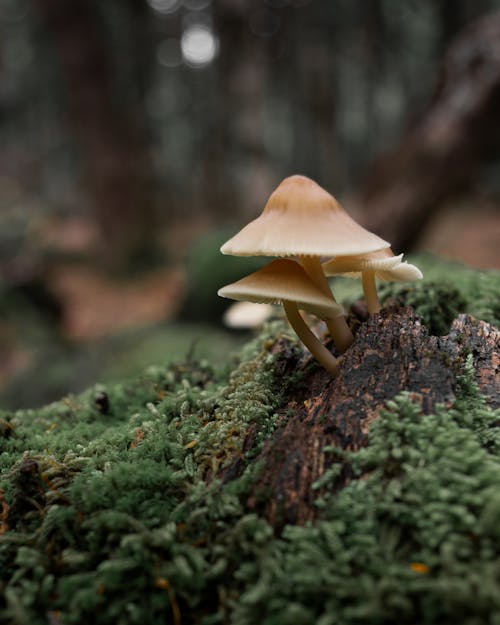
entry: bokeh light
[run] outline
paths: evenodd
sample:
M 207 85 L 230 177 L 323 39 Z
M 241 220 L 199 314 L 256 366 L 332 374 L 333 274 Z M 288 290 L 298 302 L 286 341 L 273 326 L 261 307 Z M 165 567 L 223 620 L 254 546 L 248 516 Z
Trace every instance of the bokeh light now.
M 184 61 L 189 65 L 193 67 L 203 67 L 211 63 L 216 57 L 218 50 L 218 39 L 212 30 L 206 25 L 199 24 L 197 25 L 192 25 L 186 28 L 182 35 L 181 42 L 181 48 Z
M 179 9 L 180 5 L 180 0 L 148 0 L 148 3 L 153 10 L 163 15 L 168 15 L 174 13 Z

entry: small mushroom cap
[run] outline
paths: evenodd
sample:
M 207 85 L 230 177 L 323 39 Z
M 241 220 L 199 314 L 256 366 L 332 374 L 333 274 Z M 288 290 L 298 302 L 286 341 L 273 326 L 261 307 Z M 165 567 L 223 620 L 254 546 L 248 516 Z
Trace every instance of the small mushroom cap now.
M 420 269 L 414 265 L 405 261 L 392 268 L 387 270 L 380 270 L 376 272 L 376 277 L 383 281 L 392 282 L 403 282 L 421 280 L 423 275 Z
M 233 283 L 222 288 L 218 292 L 219 296 L 237 300 L 259 303 L 281 303 L 285 301 L 295 302 L 299 308 L 324 319 L 334 318 L 343 315 L 343 309 L 323 292 L 313 283 L 300 264 L 295 261 L 286 259 L 280 259 L 271 262 L 261 269 Z
M 340 274 L 355 278 L 360 276 L 361 272 L 366 271 L 374 271 L 377 278 L 384 281 L 402 282 L 422 279 L 423 275 L 417 267 L 402 260 L 403 254 L 395 256 L 390 248 L 359 256 L 339 256 L 323 264 L 323 269 L 326 276 L 332 276 Z
M 295 175 L 285 179 L 271 195 L 261 215 L 250 223 L 221 247 L 221 253 L 240 256 L 322 256 L 327 257 L 367 253 L 389 247 L 389 243 L 360 226 L 329 193 L 312 180 L 304 176 Z
M 271 304 L 261 304 L 245 301 L 237 301 L 227 308 L 223 316 L 223 322 L 227 327 L 237 329 L 253 329 L 261 326 L 272 316 L 275 309 Z

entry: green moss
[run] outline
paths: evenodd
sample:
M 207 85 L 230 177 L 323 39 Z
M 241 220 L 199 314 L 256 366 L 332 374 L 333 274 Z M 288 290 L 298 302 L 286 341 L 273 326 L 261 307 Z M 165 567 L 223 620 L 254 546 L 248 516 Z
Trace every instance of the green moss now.
M 500 326 L 500 270 L 482 270 L 469 268 L 459 263 L 439 260 L 430 254 L 422 254 L 411 258 L 410 262 L 416 262 L 424 274 L 424 280 L 418 284 L 423 288 L 427 281 L 450 285 L 458 290 L 460 294 L 465 300 L 466 304 L 464 312 L 470 313 L 477 318 Z
M 421 316 L 424 324 L 431 334 L 441 336 L 447 334 L 454 319 L 461 313 L 465 312 L 468 307 L 466 299 L 462 295 L 460 290 L 447 283 L 426 281 L 424 284 L 420 283 L 409 285 L 411 286 L 392 283 L 384 285 L 380 288 L 380 295 L 381 301 L 384 306 L 390 305 L 409 306 L 415 309 Z
M 500 325 L 500 272 L 473 269 L 457 263 L 438 260 L 430 254 L 409 255 L 408 261 L 415 264 L 423 271 L 424 280 L 411 283 L 380 283 L 378 288 L 382 305 L 396 304 L 413 307 L 423 318 L 424 322 L 432 334 L 441 335 L 447 334 L 452 321 L 459 313 L 468 313 L 478 318 L 496 325 Z M 333 280 L 333 288 L 339 299 L 343 300 L 347 306 L 362 296 L 360 281 L 346 278 Z
M 324 453 L 352 464 L 355 476 L 343 490 L 333 493 L 329 487 L 337 482 L 338 463 L 315 484 L 319 520 L 304 527 L 286 527 L 279 538 L 264 518 L 248 513 L 245 505 L 262 468 L 243 444 L 250 425 L 260 446 L 275 429 L 276 411 L 286 402 L 286 386 L 280 378 L 281 365 L 270 349 L 280 335 L 293 354 L 298 345 L 281 323 L 273 323 L 241 352 L 239 364 L 233 371 L 204 362 L 151 368 L 133 383 L 99 386 L 41 409 L 0 415 L 0 516 L 11 506 L 0 539 L 0 623 L 18 625 L 57 622 L 67 625 L 94 622 L 105 625 L 185 624 L 286 625 L 465 624 L 500 623 L 500 454 L 499 413 L 487 407 L 475 383 L 471 360 L 461 373 L 455 407 L 424 416 L 407 394 L 393 398 L 371 428 L 369 445 L 355 454 L 326 448 Z M 220 468 L 232 472 L 233 480 L 214 479 Z M 461 287 L 455 287 L 471 306 Z
M 213 551 L 223 528 L 241 527 L 242 508 L 240 500 L 259 468 L 250 464 L 242 477 L 225 489 L 216 481 L 204 482 L 238 456 L 245 457 L 242 447 L 248 424 L 255 423 L 263 439 L 273 431 L 274 411 L 282 399 L 269 337 L 284 329 L 275 323 L 242 352 L 240 364 L 231 375 L 206 364 L 150 369 L 136 384 L 93 388 L 79 397 L 71 397 L 40 410 L 3 415 L 14 433 L 0 440 L 0 483 L 9 511 L 9 531 L 0 536 L 0 588 L 4 599 L 0 614 L 15 623 L 42 623 L 48 610 L 62 610 L 65 623 L 82 623 L 92 618 L 96 610 L 104 611 L 101 623 L 163 622 L 183 601 L 189 610 L 209 600 L 211 576 L 223 574 L 230 565 L 220 546 Z M 230 558 L 236 561 L 237 549 Z
M 457 407 L 450 411 L 442 409 L 432 415 L 422 416 L 419 407 L 404 394 L 394 399 L 370 431 L 370 445 L 350 457 L 359 477 L 339 493 L 328 495 L 318 502 L 322 512 L 322 519 L 313 526 L 286 528 L 282 539 L 273 541 L 259 561 L 246 564 L 239 570 L 248 586 L 235 608 L 234 623 L 270 623 L 467 623 L 492 622 L 500 612 L 499 543 L 500 498 L 496 495 L 500 481 L 500 459 L 484 438 L 487 431 L 496 438 L 498 414 L 488 409 L 476 393 L 472 402 L 472 395 L 463 395 Z

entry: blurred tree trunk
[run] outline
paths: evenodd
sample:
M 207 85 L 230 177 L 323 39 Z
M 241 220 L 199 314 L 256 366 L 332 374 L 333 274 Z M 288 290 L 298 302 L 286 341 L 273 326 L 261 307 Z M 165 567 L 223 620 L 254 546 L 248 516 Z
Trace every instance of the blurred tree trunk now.
M 336 102 L 335 75 L 337 71 L 336 34 L 338 26 L 335 22 L 335 10 L 320 3 L 309 12 L 303 12 L 297 9 L 288 12 L 287 22 L 288 37 L 294 43 L 284 42 L 287 47 L 287 53 L 281 58 L 277 70 L 285 76 L 286 83 L 283 88 L 289 96 L 292 120 L 293 154 L 291 164 L 291 173 L 300 173 L 315 177 L 326 187 L 334 188 L 338 187 L 341 164 L 336 139 Z M 320 35 L 325 24 L 330 37 L 325 37 Z
M 113 86 L 114 76 L 110 42 L 114 33 L 108 32 L 97 3 L 92 0 L 37 0 L 40 12 L 56 51 L 63 73 L 68 115 L 82 157 L 85 185 L 102 237 L 101 257 L 109 266 L 118 267 L 152 247 L 151 237 L 154 223 L 153 207 L 148 187 L 150 167 L 146 144 L 144 116 L 139 107 L 140 99 L 136 96 L 136 102 L 131 106 L 129 94 L 120 93 Z M 125 19 L 131 21 L 130 32 L 135 33 L 145 18 L 146 4 L 133 0 L 118 7 Z M 140 63 L 146 54 L 136 41 L 131 41 L 127 55 L 121 50 L 115 61 L 128 65 Z M 135 79 L 140 72 L 128 72 Z M 132 90 L 141 86 L 127 85 Z M 110 7 L 101 7 L 103 12 Z
M 412 246 L 436 210 L 448 197 L 471 184 L 479 167 L 499 140 L 498 118 L 500 111 L 500 12 L 480 19 L 458 37 L 449 49 L 444 60 L 441 82 L 433 102 L 421 121 L 403 139 L 395 149 L 379 158 L 370 170 L 358 200 L 366 216 L 365 225 L 390 241 L 396 251 L 408 249 Z
M 229 0 L 220 0 L 213 5 L 218 32 L 220 51 L 217 63 L 217 80 L 218 102 L 212 118 L 217 122 L 208 131 L 204 156 L 204 190 L 211 195 L 211 206 L 218 207 L 218 215 L 222 217 L 235 216 L 235 206 L 240 214 L 252 212 L 262 202 L 261 187 L 267 188 L 267 184 L 262 185 L 260 179 L 267 167 L 264 122 L 264 113 L 268 75 L 267 42 L 252 31 L 252 21 L 263 5 L 257 0 L 243 0 L 236 2 Z M 235 181 L 239 178 L 242 191 L 237 198 Z

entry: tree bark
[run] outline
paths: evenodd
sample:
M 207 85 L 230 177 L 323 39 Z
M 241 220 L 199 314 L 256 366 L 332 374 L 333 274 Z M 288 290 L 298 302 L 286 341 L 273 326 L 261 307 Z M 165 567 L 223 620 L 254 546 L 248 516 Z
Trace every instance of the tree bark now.
M 302 369 L 305 376 L 302 393 L 290 388 L 290 398 L 279 414 L 279 424 L 272 438 L 268 440 L 254 462 L 262 463 L 263 470 L 253 494 L 247 502 L 249 509 L 261 511 L 277 529 L 287 523 L 304 524 L 316 516 L 314 500 L 318 493 L 311 487 L 332 463 L 331 456 L 323 451 L 326 446 L 334 446 L 343 450 L 353 451 L 367 445 L 370 427 L 379 416 L 387 401 L 403 391 L 407 391 L 420 404 L 423 414 L 433 413 L 438 403 L 450 407 L 454 403 L 457 384 L 468 354 L 472 354 L 478 384 L 492 406 L 500 405 L 499 355 L 500 333 L 494 326 L 466 315 L 459 316 L 454 322 L 448 335 L 440 337 L 430 335 L 412 309 L 384 309 L 361 325 L 353 344 L 343 357 L 337 378 L 333 379 L 325 370 L 295 361 L 285 342 L 276 343 L 274 350 L 282 355 L 283 379 L 288 372 Z M 344 463 L 335 487 L 339 489 L 349 482 L 351 472 L 348 464 Z M 252 450 L 256 433 L 250 427 L 245 446 L 246 451 Z M 224 476 L 230 480 L 241 469 L 236 462 Z
M 108 35 L 97 5 L 91 0 L 38 0 L 38 6 L 51 38 L 63 72 L 65 96 L 67 100 L 68 120 L 74 134 L 76 145 L 82 156 L 83 178 L 90 204 L 102 236 L 101 256 L 111 265 L 116 266 L 126 263 L 130 256 L 151 246 L 151 234 L 154 230 L 153 204 L 148 189 L 149 156 L 147 152 L 143 113 L 136 111 L 140 98 L 129 98 L 130 94 L 117 94 L 112 90 L 113 76 Z M 121 9 L 125 13 L 130 10 L 130 19 L 136 21 L 147 8 L 136 2 L 130 2 Z M 122 62 L 130 65 L 146 52 L 142 48 L 139 54 L 123 55 Z M 130 87 L 141 89 L 141 84 Z M 135 106 L 128 101 L 136 99 Z
M 434 101 L 421 121 L 407 134 L 396 148 L 378 159 L 371 168 L 359 195 L 354 201 L 365 215 L 364 225 L 391 242 L 395 250 L 406 250 L 412 246 L 438 206 L 449 196 L 471 183 L 479 166 L 499 137 L 498 114 L 500 107 L 500 12 L 478 20 L 454 41 L 444 59 L 441 79 Z

